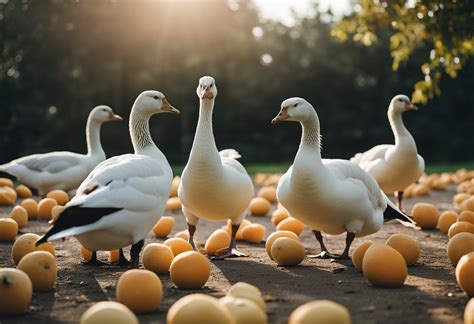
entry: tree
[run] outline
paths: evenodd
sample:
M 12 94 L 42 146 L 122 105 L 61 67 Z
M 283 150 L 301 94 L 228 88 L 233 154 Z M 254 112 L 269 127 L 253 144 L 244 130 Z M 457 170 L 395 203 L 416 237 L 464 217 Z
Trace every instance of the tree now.
M 418 49 L 429 48 L 424 54 L 428 56 L 425 63 L 421 65 L 421 70 L 424 75 L 424 79 L 416 82 L 412 96 L 415 102 L 426 104 L 428 100 L 440 95 L 440 82 L 444 73 L 452 78 L 456 78 L 458 71 L 462 69 L 470 56 L 474 55 L 474 2 L 470 0 L 361 0 L 356 7 L 356 14 L 343 19 L 332 29 L 331 34 L 342 41 L 347 40 L 351 35 L 354 40 L 370 47 L 375 42 L 382 31 L 391 31 L 390 44 L 392 59 L 392 69 L 396 70 L 410 59 Z
M 215 137 L 219 148 L 234 148 L 242 152 L 242 162 L 292 162 L 301 135 L 296 124 L 290 123 L 277 127 L 269 123 L 277 112 L 283 99 L 294 96 L 304 97 L 315 106 L 321 119 L 325 157 L 349 158 L 355 153 L 377 144 L 391 141 L 393 136 L 386 121 L 387 103 L 394 94 L 410 92 L 417 79 L 423 56 L 416 54 L 394 74 L 391 67 L 392 58 L 387 48 L 391 35 L 386 29 L 377 33 L 378 41 L 368 48 L 359 42 L 340 42 L 330 35 L 333 25 L 327 14 L 314 10 L 314 16 L 295 19 L 295 26 L 286 26 L 276 21 L 262 21 L 252 0 L 225 1 L 109 0 L 94 1 L 59 0 L 0 0 L 0 164 L 24 155 L 59 150 L 85 152 L 84 125 L 91 107 L 100 104 L 109 105 L 126 119 L 137 94 L 146 89 L 156 89 L 164 92 L 172 104 L 181 109 L 181 116 L 163 116 L 151 119 L 152 136 L 173 165 L 186 163 L 191 146 L 198 117 L 198 101 L 195 91 L 199 77 L 209 75 L 215 77 L 219 91 L 213 118 Z M 474 151 L 464 149 L 471 144 L 469 134 L 474 116 L 474 92 L 466 90 L 472 81 L 474 65 L 472 60 L 467 62 L 455 80 L 442 79 L 440 85 L 444 95 L 431 100 L 430 107 L 406 119 L 426 161 L 465 161 L 474 159 Z M 126 122 L 104 125 L 102 132 L 103 147 L 109 157 L 132 151 Z M 424 44 L 416 53 L 429 53 Z M 313 0 L 316 10 L 318 1 Z

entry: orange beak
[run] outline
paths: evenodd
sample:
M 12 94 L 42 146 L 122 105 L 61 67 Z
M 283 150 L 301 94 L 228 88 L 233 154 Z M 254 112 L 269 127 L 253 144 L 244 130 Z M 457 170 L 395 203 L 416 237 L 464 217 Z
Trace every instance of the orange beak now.
M 124 119 L 121 116 L 116 114 L 110 113 L 110 121 L 121 121 Z
M 164 97 L 163 102 L 161 109 L 162 110 L 166 112 L 168 112 L 176 114 L 180 114 L 180 111 L 174 107 L 168 102 L 166 98 L 165 99 Z
M 206 87 L 202 96 L 203 99 L 213 99 L 214 97 L 214 96 L 209 87 L 207 87 L 207 89 Z
M 276 124 L 288 119 L 290 116 L 288 113 L 288 107 L 283 107 L 279 113 L 271 122 L 272 124 Z
M 411 102 L 405 106 L 409 109 L 414 110 L 418 110 L 418 107 L 412 103 Z

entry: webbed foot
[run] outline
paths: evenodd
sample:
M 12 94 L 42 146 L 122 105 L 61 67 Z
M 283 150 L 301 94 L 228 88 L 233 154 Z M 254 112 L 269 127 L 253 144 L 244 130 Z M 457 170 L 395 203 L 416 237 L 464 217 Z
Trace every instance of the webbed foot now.
M 97 259 L 97 253 L 94 251 L 93 250 L 91 259 L 87 261 L 88 260 L 83 260 L 80 262 L 84 265 L 89 266 L 105 266 L 110 264 L 101 261 Z
M 248 255 L 242 252 L 241 252 L 235 248 L 229 248 L 223 251 L 228 251 L 224 253 L 224 254 L 216 256 L 211 257 L 211 260 L 222 260 L 226 258 L 244 257 L 248 257 Z
M 318 254 L 314 255 L 308 255 L 305 257 L 312 258 L 330 259 L 335 259 L 339 257 L 338 255 L 332 254 L 327 251 L 323 251 Z

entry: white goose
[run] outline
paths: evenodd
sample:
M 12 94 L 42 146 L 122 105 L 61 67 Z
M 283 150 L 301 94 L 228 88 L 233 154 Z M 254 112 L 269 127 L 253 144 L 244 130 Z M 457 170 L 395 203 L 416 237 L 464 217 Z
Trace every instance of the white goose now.
M 411 184 L 417 181 L 424 171 L 425 165 L 424 159 L 417 152 L 417 147 L 414 139 L 405 126 L 402 117 L 402 113 L 408 110 L 417 110 L 417 107 L 411 103 L 408 97 L 404 95 L 397 95 L 391 101 L 388 110 L 388 118 L 395 137 L 395 145 L 378 145 L 365 152 L 356 154 L 351 160 L 374 177 L 383 191 L 387 193 L 391 193 L 396 192 L 398 200 L 398 207 L 402 209 L 403 190 Z
M 100 139 L 100 131 L 102 123 L 111 121 L 122 120 L 122 117 L 113 113 L 112 108 L 102 105 L 94 108 L 90 113 L 88 117 L 86 129 L 86 136 L 88 151 L 86 155 L 64 151 L 30 155 L 17 159 L 5 164 L 0 165 L 0 170 L 16 177 L 22 183 L 29 187 L 37 189 L 40 196 L 44 196 L 48 192 L 54 189 L 59 189 L 67 191 L 77 188 L 80 184 L 95 167 L 106 158 Z
M 212 116 L 215 99 L 217 92 L 215 81 L 212 77 L 206 76 L 200 79 L 197 89 L 197 94 L 200 99 L 199 119 L 193 144 L 189 159 L 182 174 L 178 194 L 183 206 L 182 210 L 187 220 L 189 233 L 189 242 L 194 246 L 193 238 L 199 218 L 215 221 L 231 219 L 232 223 L 232 237 L 227 252 L 218 258 L 246 255 L 237 250 L 235 236 L 241 222 L 245 217 L 246 210 L 254 194 L 254 190 L 252 182 L 244 167 L 236 159 L 241 157 L 235 150 L 231 149 L 218 152 L 214 138 L 212 124 Z
M 75 236 L 85 248 L 92 251 L 120 249 L 120 265 L 128 263 L 122 252 L 123 247 L 132 244 L 131 253 L 132 267 L 138 267 L 139 255 L 146 236 L 162 215 L 170 192 L 173 177 L 171 168 L 165 156 L 156 146 L 151 137 L 149 129 L 149 119 L 153 114 L 168 112 L 179 114 L 179 110 L 171 106 L 162 93 L 155 91 L 145 91 L 138 96 L 132 108 L 129 125 L 130 133 L 135 154 L 127 154 L 113 157 L 103 162 L 96 167 L 78 189 L 75 197 L 66 205 L 66 209 L 62 212 L 45 235 L 36 244 L 68 236 Z M 90 263 L 97 264 L 96 253 Z
M 329 254 L 324 244 L 321 232 L 334 235 L 347 232 L 346 245 L 343 254 L 337 258 L 348 258 L 350 246 L 355 237 L 365 236 L 378 231 L 381 227 L 385 219 L 397 218 L 414 223 L 400 212 L 396 208 L 381 191 L 375 179 L 356 165 L 346 160 L 322 160 L 320 152 L 320 126 L 318 116 L 313 107 L 305 100 L 301 98 L 290 98 L 282 102 L 280 112 L 271 122 L 275 124 L 284 121 L 293 121 L 300 122 L 303 130 L 301 142 L 293 164 L 280 180 L 277 189 L 277 194 L 279 201 L 289 212 L 293 216 L 312 229 L 321 247 L 320 257 L 336 257 Z

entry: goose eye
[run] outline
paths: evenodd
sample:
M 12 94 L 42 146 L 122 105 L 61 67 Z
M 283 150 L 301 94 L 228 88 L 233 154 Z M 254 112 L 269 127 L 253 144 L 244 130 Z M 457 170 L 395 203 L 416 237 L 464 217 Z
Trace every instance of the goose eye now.
M 157 100 L 160 98 L 157 96 L 152 97 Z
M 403 102 L 403 100 L 402 99 L 398 99 L 399 102 Z
M 211 84 L 210 87 L 211 89 L 213 86 L 213 84 Z
M 298 105 L 298 103 L 297 103 L 293 105 L 293 107 L 297 107 Z

